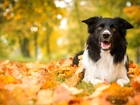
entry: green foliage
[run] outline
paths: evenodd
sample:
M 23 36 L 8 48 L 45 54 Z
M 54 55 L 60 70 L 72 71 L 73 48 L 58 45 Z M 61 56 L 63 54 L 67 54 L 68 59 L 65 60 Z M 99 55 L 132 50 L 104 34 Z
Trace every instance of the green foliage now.
M 140 35 L 138 34 L 136 34 L 134 38 L 133 36 L 130 40 L 129 38 L 129 46 L 133 48 L 135 48 L 139 46 L 140 45 L 140 41 L 139 38 L 140 40 Z

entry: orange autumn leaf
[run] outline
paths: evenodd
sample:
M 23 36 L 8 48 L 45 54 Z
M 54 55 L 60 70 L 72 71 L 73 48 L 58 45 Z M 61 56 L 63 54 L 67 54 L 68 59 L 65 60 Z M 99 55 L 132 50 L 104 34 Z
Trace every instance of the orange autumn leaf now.
M 76 85 L 79 81 L 80 79 L 75 75 L 77 74 L 73 74 L 69 79 L 64 82 L 70 86 L 76 86 Z
M 83 92 L 83 90 L 75 88 L 76 87 L 70 87 L 66 84 L 61 84 L 60 86 L 55 89 L 54 94 L 54 101 L 57 103 L 59 103 L 67 101 L 73 100 L 74 96 L 75 95 L 79 94 Z
M 125 95 L 125 97 L 129 96 L 133 96 L 133 89 L 129 87 L 122 87 L 118 84 L 117 83 L 113 83 L 113 85 L 112 83 L 108 89 L 103 92 L 105 92 L 109 93 L 110 96 L 115 96 L 124 97 Z
M 54 101 L 57 103 L 65 102 L 70 100 L 74 98 L 73 97 L 71 93 L 68 89 L 61 85 L 62 86 L 57 87 L 54 92 Z
M 133 63 L 129 63 L 129 69 L 128 76 L 131 78 L 135 77 L 140 76 L 140 69 L 137 64 Z
M 56 87 L 56 83 L 53 82 L 55 81 L 47 81 L 44 83 L 43 84 L 41 88 L 44 89 L 52 88 Z
M 90 105 L 89 102 L 88 102 L 83 99 L 75 97 L 74 99 L 69 101 L 68 104 L 69 105 Z
M 53 99 L 53 92 L 50 90 L 42 90 L 38 92 L 37 97 L 38 101 L 37 99 L 36 105 L 47 105 L 52 104 L 54 100 Z
M 14 98 L 17 104 L 20 104 L 21 103 L 25 105 L 29 103 L 30 99 L 29 101 L 28 98 L 24 89 L 20 87 L 16 87 L 12 90 L 11 94 L 12 92 L 12 95 Z
M 108 98 L 107 98 L 111 103 L 116 104 L 125 104 L 127 101 L 129 96 L 133 96 L 134 92 L 133 94 L 133 89 L 128 87 L 122 87 L 116 83 L 112 83 L 114 84 L 111 84 L 109 88 L 103 92 L 106 92 L 103 94 L 108 94 Z
M 43 63 L 37 62 L 27 63 L 4 61 L 0 61 L 0 98 L 2 101 L 1 105 L 7 105 L 8 100 L 6 103 L 7 99 L 12 101 L 14 105 L 21 104 L 29 105 L 27 104 L 34 105 L 68 105 L 95 105 L 93 104 L 100 105 L 109 105 L 116 104 L 131 105 L 134 103 L 139 104 L 139 97 L 140 99 L 139 92 L 140 85 L 139 83 L 140 69 L 138 65 L 136 64 L 130 64 L 129 71 L 129 75 L 131 75 L 130 83 L 131 85 L 130 86 L 122 87 L 115 82 L 111 84 L 109 84 L 105 79 L 104 82 L 95 86 L 91 87 L 92 83 L 88 88 L 88 83 L 84 84 L 86 83 L 78 82 L 82 79 L 82 75 L 83 69 L 82 65 L 80 62 L 78 67 L 72 65 L 72 60 L 71 58 L 67 60 L 53 61 L 49 63 Z M 84 88 L 80 89 L 80 84 L 84 85 Z M 89 90 L 93 92 L 89 92 L 89 91 Z M 8 97 L 5 96 L 8 95 Z
M 129 62 L 129 68 L 137 68 L 139 66 L 137 64 Z
M 135 95 L 134 97 L 130 97 L 129 96 L 128 101 L 125 105 L 140 105 L 140 94 Z
M 10 83 L 14 83 L 15 81 L 14 77 L 10 76 L 0 76 L 0 82 L 7 84 Z
M 113 105 L 110 103 L 111 102 L 107 100 L 107 97 L 109 96 L 105 95 L 102 97 L 96 97 L 88 100 L 89 105 Z
M 36 98 L 36 94 L 40 91 L 41 86 L 39 85 L 34 85 L 28 88 L 26 88 L 25 92 L 28 98 L 29 96 L 31 99 L 35 99 Z
M 16 79 L 21 79 L 23 77 L 21 73 L 20 72 L 19 68 L 15 66 L 11 66 L 8 70 L 9 74 L 12 76 Z
M 139 91 L 140 91 L 140 77 L 136 77 L 131 80 L 131 85 L 134 90 Z
M 75 72 L 76 76 L 80 78 L 82 78 L 82 73 L 84 70 L 84 69 L 83 65 L 80 65 Z
M 4 90 L 0 89 L 0 105 L 17 105 L 17 103 L 16 103 L 14 98 L 13 98 L 8 90 L 6 90 L 2 89 Z
M 92 92 L 94 93 L 87 98 L 92 98 L 100 96 L 104 93 L 102 92 L 108 89 L 110 85 L 101 85 L 97 88 L 96 88 L 95 92 Z

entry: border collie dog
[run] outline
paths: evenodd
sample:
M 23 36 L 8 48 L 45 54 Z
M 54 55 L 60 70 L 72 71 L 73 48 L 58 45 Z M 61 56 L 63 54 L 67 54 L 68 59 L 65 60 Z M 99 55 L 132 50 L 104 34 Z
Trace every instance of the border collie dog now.
M 115 81 L 122 86 L 130 82 L 130 81 L 127 75 L 128 67 L 128 58 L 126 54 L 127 42 L 125 37 L 126 35 L 126 30 L 129 29 L 133 28 L 133 27 L 130 23 L 120 17 L 112 18 L 92 17 L 91 18 L 81 21 L 87 24 L 88 28 L 88 33 L 90 34 L 88 38 L 86 43 L 86 47 L 84 51 L 83 52 L 82 65 L 83 63 L 84 68 L 84 72 L 83 79 L 85 82 L 89 82 L 93 84 L 104 83 L 102 82 L 107 81 L 109 83 L 111 83 Z M 78 59 L 77 58 L 78 55 L 82 54 L 82 52 L 81 52 L 75 56 L 73 63 L 74 65 Z

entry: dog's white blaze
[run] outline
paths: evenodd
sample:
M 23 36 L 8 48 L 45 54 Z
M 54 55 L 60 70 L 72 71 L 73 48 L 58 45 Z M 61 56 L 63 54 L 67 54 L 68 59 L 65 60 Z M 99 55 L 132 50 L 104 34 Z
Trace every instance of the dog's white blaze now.
M 109 30 L 105 30 L 104 29 L 103 34 L 105 33 L 106 34 L 111 34 Z
M 125 55 L 123 62 L 116 64 L 113 63 L 113 55 L 112 57 L 109 51 L 101 51 L 101 58 L 96 62 L 95 62 L 89 58 L 88 54 L 88 50 L 87 49 L 84 51 L 83 58 L 82 62 L 85 69 L 85 73 L 83 81 L 84 80 L 86 82 L 91 82 L 92 84 L 96 84 L 101 82 L 105 82 L 103 81 L 105 80 L 110 83 L 115 81 L 122 86 L 124 86 L 124 84 L 126 84 L 130 82 L 127 76 L 127 72 L 125 67 L 125 63 L 127 60 L 127 56 Z

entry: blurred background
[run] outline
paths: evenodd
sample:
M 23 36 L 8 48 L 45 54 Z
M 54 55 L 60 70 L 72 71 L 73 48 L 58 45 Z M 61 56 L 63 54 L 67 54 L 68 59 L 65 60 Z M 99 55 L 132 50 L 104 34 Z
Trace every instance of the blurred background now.
M 128 48 L 127 52 L 131 61 L 138 63 L 140 63 L 140 0 L 0 0 L 0 60 L 8 59 L 15 61 L 32 61 L 36 60 L 45 61 L 65 59 L 72 57 L 79 51 L 84 49 L 85 43 L 88 36 L 87 29 L 85 24 L 81 22 L 83 20 L 93 16 L 114 17 L 121 17 L 125 19 L 131 23 L 135 28 L 128 31 L 127 37 L 128 43 Z

